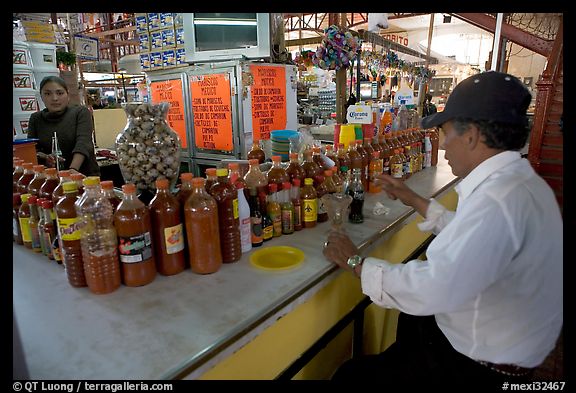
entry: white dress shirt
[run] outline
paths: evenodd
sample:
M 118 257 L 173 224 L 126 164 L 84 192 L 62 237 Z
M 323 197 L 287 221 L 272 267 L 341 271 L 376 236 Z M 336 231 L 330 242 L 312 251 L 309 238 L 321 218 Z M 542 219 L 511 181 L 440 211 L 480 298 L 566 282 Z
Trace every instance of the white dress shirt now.
M 366 258 L 361 272 L 362 290 L 375 304 L 387 308 L 395 308 L 412 315 L 434 315 L 439 327 L 456 350 L 472 359 L 528 367 L 539 366 L 554 347 L 563 323 L 563 235 L 562 220 L 557 202 L 551 189 L 543 179 L 536 174 L 529 162 L 514 151 L 504 151 L 482 162 L 455 187 L 459 200 L 456 212 L 450 212 L 432 198 L 426 216 L 426 220 L 419 225 L 420 229 L 438 234 L 426 250 L 427 261 L 412 260 L 405 264 L 394 264 L 372 257 Z

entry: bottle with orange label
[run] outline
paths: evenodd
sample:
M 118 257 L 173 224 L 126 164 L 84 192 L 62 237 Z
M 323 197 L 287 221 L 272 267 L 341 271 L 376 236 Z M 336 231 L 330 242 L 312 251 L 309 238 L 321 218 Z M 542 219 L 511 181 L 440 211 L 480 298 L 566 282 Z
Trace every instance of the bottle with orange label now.
M 239 214 L 238 193 L 236 189 L 229 183 L 228 176 L 228 168 L 217 168 L 217 181 L 210 189 L 210 193 L 217 203 L 217 208 L 219 220 L 220 243 L 221 247 L 223 263 L 230 263 L 238 261 L 241 257 L 242 252 L 241 247 L 241 240 Z
M 182 211 L 183 207 L 175 196 L 170 193 L 169 188 L 169 180 L 165 178 L 155 180 L 156 192 L 148 207 L 150 211 L 150 215 L 152 226 L 152 239 L 154 244 L 156 267 L 158 272 L 163 275 L 174 275 L 183 271 L 185 267 L 184 238 L 184 226 L 182 220 L 183 216 Z

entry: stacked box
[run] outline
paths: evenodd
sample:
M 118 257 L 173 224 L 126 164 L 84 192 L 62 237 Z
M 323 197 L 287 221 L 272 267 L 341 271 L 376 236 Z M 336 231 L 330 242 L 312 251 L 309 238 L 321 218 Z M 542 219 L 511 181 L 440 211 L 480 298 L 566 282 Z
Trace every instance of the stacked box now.
M 144 13 L 135 15 L 136 24 L 139 41 L 140 55 L 140 64 L 142 71 L 151 71 L 179 66 L 186 65 L 185 59 L 184 38 L 183 17 L 183 13 Z

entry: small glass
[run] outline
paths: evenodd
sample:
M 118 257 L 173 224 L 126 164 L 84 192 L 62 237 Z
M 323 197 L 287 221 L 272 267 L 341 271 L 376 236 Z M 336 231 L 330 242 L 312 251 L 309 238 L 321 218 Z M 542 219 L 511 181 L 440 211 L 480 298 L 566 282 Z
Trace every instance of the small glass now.
M 343 225 L 344 220 L 343 219 L 352 200 L 352 196 L 342 193 L 334 193 L 330 194 L 326 194 L 321 197 L 323 203 L 327 210 L 328 216 L 330 220 L 331 224 L 330 232 L 334 231 L 339 232 L 345 232 Z

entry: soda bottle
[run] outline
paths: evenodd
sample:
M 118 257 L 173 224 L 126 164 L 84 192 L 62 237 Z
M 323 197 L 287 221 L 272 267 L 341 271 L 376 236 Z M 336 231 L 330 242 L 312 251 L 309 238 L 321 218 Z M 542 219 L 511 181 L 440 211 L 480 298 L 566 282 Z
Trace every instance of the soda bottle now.
M 124 194 L 123 198 L 114 214 L 114 223 L 118 236 L 118 247 L 123 283 L 127 286 L 143 286 L 153 281 L 156 276 L 156 269 L 154 253 L 154 248 L 152 242 L 150 213 L 145 204 L 136 197 L 136 186 L 132 183 L 127 183 L 122 186 L 122 190 Z
M 77 182 L 68 181 L 63 184 L 63 195 L 58 201 L 55 207 L 57 218 L 58 235 L 60 240 L 60 252 L 67 276 L 69 284 L 74 287 L 86 287 L 87 285 L 84 269 L 83 259 L 81 247 L 81 234 L 78 223 L 79 220 L 75 208 L 75 203 L 78 198 Z
M 199 177 L 192 179 L 192 184 L 193 190 L 186 202 L 184 208 L 188 253 L 190 260 L 190 266 L 192 271 L 199 274 L 208 274 L 213 273 L 219 270 L 222 264 L 222 257 L 220 240 L 219 219 L 217 204 L 214 198 L 206 192 L 204 178 Z
M 185 256 L 184 249 L 185 247 L 184 236 L 185 238 L 182 211 L 183 207 L 175 196 L 170 193 L 169 188 L 170 184 L 168 178 L 163 178 L 155 180 L 156 192 L 148 207 L 152 226 L 152 241 L 154 245 L 156 268 L 159 273 L 166 276 L 178 274 L 185 269 Z
M 361 173 L 361 169 L 355 168 L 353 171 L 351 180 L 348 184 L 346 191 L 346 194 L 350 195 L 353 199 L 350 205 L 349 218 L 350 223 L 362 223 L 364 220 L 362 209 L 363 209 L 364 199 L 364 189 L 362 184 Z
M 81 236 L 80 240 L 85 278 L 90 291 L 95 294 L 105 294 L 113 292 L 121 286 L 121 276 L 118 258 L 117 241 L 117 233 L 113 221 L 113 209 L 110 202 L 101 191 L 100 180 L 98 176 L 91 176 L 83 178 L 84 193 L 74 202 Z

